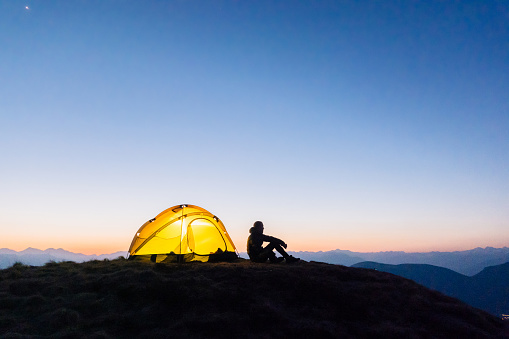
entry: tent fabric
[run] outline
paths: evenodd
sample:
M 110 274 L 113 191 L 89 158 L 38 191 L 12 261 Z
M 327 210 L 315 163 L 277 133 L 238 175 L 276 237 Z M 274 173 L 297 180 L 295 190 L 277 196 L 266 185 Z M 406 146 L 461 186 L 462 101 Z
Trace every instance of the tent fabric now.
M 150 260 L 155 262 L 200 261 L 204 262 L 230 260 L 238 257 L 235 247 L 223 224 L 219 218 L 201 207 L 190 205 L 176 205 L 161 212 L 154 218 L 143 224 L 137 232 L 132 241 L 129 251 L 129 258 L 133 260 Z

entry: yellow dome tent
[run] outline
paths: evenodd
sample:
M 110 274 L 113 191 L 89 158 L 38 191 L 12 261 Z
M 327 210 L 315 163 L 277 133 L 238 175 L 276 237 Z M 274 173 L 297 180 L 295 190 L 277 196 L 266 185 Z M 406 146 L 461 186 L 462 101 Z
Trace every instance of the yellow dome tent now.
M 154 262 L 224 261 L 239 258 L 236 249 L 221 220 L 203 208 L 192 205 L 178 205 L 165 210 L 152 219 L 143 224 L 137 232 L 132 241 L 129 251 L 129 260 L 150 260 Z

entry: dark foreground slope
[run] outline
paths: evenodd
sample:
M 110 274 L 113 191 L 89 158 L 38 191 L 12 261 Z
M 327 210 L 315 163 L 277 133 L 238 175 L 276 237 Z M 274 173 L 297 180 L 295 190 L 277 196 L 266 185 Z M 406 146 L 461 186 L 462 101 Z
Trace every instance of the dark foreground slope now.
M 156 264 L 115 260 L 80 263 L 50 263 L 40 267 L 30 267 L 18 264 L 0 271 L 0 337 L 16 337 L 125 338 L 380 338 L 487 338 L 508 337 L 502 321 L 482 311 L 473 308 L 459 301 L 428 289 L 409 280 L 386 273 L 364 269 L 316 263 L 280 264 L 255 264 L 242 260 L 232 263 L 206 264 Z

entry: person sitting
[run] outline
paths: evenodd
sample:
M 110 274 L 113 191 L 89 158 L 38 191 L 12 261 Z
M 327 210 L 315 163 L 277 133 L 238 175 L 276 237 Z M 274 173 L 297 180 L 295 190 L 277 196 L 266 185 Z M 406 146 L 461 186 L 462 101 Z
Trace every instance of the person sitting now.
M 292 263 L 301 260 L 290 255 L 283 249 L 287 249 L 287 244 L 283 241 L 277 238 L 263 234 L 264 226 L 261 221 L 256 221 L 249 231 L 250 233 L 247 243 L 247 252 L 251 261 L 260 263 L 264 263 L 269 259 L 273 264 L 284 260 L 288 263 Z M 283 257 L 276 257 L 274 250 L 280 253 Z M 267 246 L 263 247 L 263 242 L 269 242 Z

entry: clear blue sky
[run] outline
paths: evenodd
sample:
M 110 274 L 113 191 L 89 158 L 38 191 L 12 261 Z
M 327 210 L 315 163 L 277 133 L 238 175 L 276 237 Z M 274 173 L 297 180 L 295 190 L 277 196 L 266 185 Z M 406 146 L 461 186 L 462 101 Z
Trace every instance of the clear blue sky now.
M 401 250 L 412 251 L 457 250 L 488 246 L 509 246 L 509 4 L 504 1 L 102 1 L 35 1 L 1 0 L 0 13 L 0 246 L 14 249 L 60 247 L 75 251 L 104 253 L 127 249 L 138 227 L 164 209 L 182 203 L 196 204 L 221 217 L 240 252 L 244 250 L 248 229 L 256 219 L 264 221 L 267 233 L 286 239 L 290 250 L 330 250 L 335 248 L 357 251 Z

